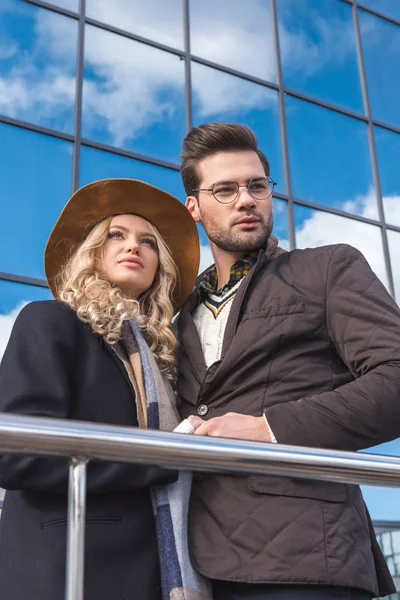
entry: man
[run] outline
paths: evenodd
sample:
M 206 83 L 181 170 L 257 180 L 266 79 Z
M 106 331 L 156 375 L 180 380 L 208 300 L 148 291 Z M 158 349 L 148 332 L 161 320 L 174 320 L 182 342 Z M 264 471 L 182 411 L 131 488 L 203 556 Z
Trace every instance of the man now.
M 400 311 L 358 250 L 346 244 L 286 252 L 279 248 L 272 232 L 272 183 L 267 159 L 259 149 L 252 131 L 240 125 L 213 123 L 194 128 L 184 140 L 181 171 L 187 195 L 187 206 L 194 220 L 204 226 L 216 264 L 205 272 L 181 311 L 178 324 L 181 338 L 180 374 L 178 389 L 182 402 L 182 416 L 191 419 L 197 434 L 354 451 L 397 438 L 400 430 Z M 189 519 L 189 530 L 192 558 L 197 569 L 212 580 L 215 600 L 235 600 L 251 598 L 278 600 L 365 599 L 394 592 L 393 583 L 380 551 L 358 486 L 271 476 L 243 477 L 205 474 L 195 477 Z

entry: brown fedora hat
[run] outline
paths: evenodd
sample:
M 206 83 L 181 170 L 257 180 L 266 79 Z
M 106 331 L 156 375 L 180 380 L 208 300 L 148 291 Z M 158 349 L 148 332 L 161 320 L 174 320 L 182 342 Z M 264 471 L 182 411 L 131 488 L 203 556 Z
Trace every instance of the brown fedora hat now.
M 57 297 L 55 282 L 57 277 L 73 252 L 84 240 L 95 224 L 104 218 L 123 213 L 133 213 L 146 219 L 156 227 L 169 247 L 179 272 L 179 279 L 174 292 L 174 302 L 176 310 L 180 309 L 193 287 L 197 276 L 200 257 L 199 239 L 195 223 L 186 207 L 176 198 L 164 191 L 144 182 L 131 179 L 105 179 L 88 184 L 76 191 L 63 209 L 51 233 L 46 246 L 44 259 L 46 276 L 51 292 Z

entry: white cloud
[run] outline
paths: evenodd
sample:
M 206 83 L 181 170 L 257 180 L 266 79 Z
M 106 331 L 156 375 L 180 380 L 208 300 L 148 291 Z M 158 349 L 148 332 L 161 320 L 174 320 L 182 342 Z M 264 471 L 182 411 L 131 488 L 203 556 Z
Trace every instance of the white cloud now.
M 92 27 L 86 27 L 85 67 L 88 80 L 84 87 L 85 128 L 98 127 L 107 129 L 113 144 L 119 145 L 142 134 L 152 125 L 175 119 L 183 123 L 185 118 L 179 114 L 184 100 L 184 63 L 179 58 Z M 74 74 L 76 58 L 76 24 L 49 11 L 36 10 L 35 41 L 33 51 L 27 56 L 20 47 L 17 53 L 15 47 L 21 44 L 21 40 L 9 38 L 1 43 L 0 54 L 12 49 L 18 60 L 12 70 L 0 79 L 0 111 L 29 119 L 29 113 L 58 117 L 72 107 L 74 96 Z M 200 10 L 197 3 L 192 4 L 193 52 L 246 72 L 250 72 L 274 81 L 275 67 L 271 25 L 263 0 L 252 0 L 250 7 L 241 0 L 229 0 L 229 18 L 227 18 L 227 3 L 213 0 L 202 0 Z M 223 116 L 276 105 L 276 92 L 194 64 L 193 73 L 193 89 L 200 118 L 206 119 L 214 114 Z M 88 4 L 90 14 L 97 19 L 157 39 L 174 46 L 181 47 L 182 23 L 177 16 L 180 3 L 176 0 L 173 6 L 151 0 L 141 4 L 125 0 L 94 0 Z M 309 75 L 323 69 L 328 63 L 340 64 L 351 49 L 351 32 L 339 19 L 332 19 L 328 26 L 324 20 L 318 19 L 315 25 L 325 43 L 317 45 L 302 31 L 289 31 L 281 27 L 281 49 L 284 63 Z M 164 23 L 161 31 L 157 23 Z
M 22 309 L 28 302 L 22 301 L 7 314 L 0 314 L 0 360 L 1 360 L 7 345 L 12 329 L 15 320 L 19 313 Z
M 383 253 L 381 231 L 380 227 L 320 211 L 310 211 L 310 217 L 305 219 L 301 225 L 296 228 L 296 243 L 298 248 L 315 247 L 328 244 L 345 243 L 352 245 L 361 251 L 367 259 L 372 269 L 387 287 L 388 283 Z M 361 215 L 368 218 L 372 215 L 376 215 L 376 197 L 374 191 L 370 190 L 364 197 L 358 197 L 355 201 L 345 202 L 345 209 L 349 210 L 356 207 Z M 400 223 L 400 196 L 384 197 L 385 215 L 388 222 Z M 391 249 L 391 258 L 395 288 L 400 299 L 400 270 L 397 265 L 400 264 L 400 244 L 392 244 Z
M 214 259 L 212 255 L 211 249 L 209 245 L 201 245 L 200 248 L 200 261 L 199 274 L 201 273 L 207 268 L 213 264 L 214 264 Z

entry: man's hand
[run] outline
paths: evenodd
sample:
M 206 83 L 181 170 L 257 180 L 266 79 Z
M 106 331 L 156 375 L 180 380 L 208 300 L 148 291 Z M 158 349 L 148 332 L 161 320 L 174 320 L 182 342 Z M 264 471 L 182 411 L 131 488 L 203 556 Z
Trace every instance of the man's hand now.
M 256 417 L 234 413 L 228 413 L 220 417 L 216 417 L 206 421 L 196 416 L 189 416 L 188 419 L 195 428 L 195 435 L 209 436 L 230 438 L 250 440 L 254 441 L 271 442 L 271 436 L 264 416 Z

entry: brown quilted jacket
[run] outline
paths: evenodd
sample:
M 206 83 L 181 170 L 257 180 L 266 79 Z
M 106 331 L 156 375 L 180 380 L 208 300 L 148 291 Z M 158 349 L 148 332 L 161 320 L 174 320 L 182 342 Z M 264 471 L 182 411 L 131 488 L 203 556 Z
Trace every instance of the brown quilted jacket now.
M 287 444 L 356 451 L 396 438 L 400 433 L 400 310 L 358 251 L 346 244 L 281 253 L 274 238 L 267 251 L 260 251 L 258 260 L 241 285 L 233 302 L 225 333 L 221 359 L 206 369 L 199 339 L 191 314 L 197 303 L 197 292 L 192 293 L 178 317 L 181 342 L 179 393 L 182 400 L 181 412 L 183 417 L 208 409 L 205 419 L 233 412 L 259 416 L 265 411 L 277 441 Z M 202 574 L 213 579 L 248 582 L 325 584 L 363 588 L 378 596 L 394 592 L 393 583 L 378 545 L 358 486 L 271 476 L 244 477 L 206 474 L 194 478 L 189 520 L 190 547 L 194 564 Z

